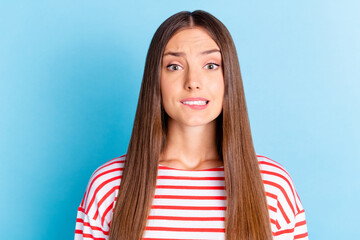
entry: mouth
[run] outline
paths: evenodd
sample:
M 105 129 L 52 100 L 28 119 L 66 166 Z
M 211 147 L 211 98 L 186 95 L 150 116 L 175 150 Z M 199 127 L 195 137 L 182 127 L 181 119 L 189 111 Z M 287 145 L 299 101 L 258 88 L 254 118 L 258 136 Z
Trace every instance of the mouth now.
M 188 99 L 184 99 L 180 101 L 182 104 L 187 105 L 191 107 L 205 107 L 210 101 L 206 99 L 202 98 L 186 98 Z
M 182 104 L 189 105 L 198 105 L 200 106 L 207 105 L 209 102 L 210 101 L 204 98 L 199 97 L 197 98 L 187 98 L 180 101 Z
M 200 106 L 208 104 L 209 101 L 183 101 L 182 103 L 186 105 L 198 105 Z

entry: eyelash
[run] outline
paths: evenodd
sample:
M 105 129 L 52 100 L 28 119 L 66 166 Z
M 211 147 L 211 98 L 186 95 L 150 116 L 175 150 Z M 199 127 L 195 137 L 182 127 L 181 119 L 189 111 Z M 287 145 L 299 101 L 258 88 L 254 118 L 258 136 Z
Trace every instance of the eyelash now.
M 180 67 L 180 65 L 176 64 L 168 64 L 170 65 L 166 66 L 167 69 L 171 71 L 176 71 L 178 70 L 173 70 L 169 69 L 173 66 L 177 66 Z M 213 68 L 216 69 L 221 65 L 214 63 L 209 63 L 204 66 L 213 65 L 217 68 Z M 208 70 L 212 70 L 214 69 L 210 69 Z
M 177 70 L 169 69 L 174 66 L 180 67 L 180 65 L 176 64 L 169 64 L 166 68 L 171 71 L 175 71 Z
M 214 65 L 216 70 L 220 65 L 215 63 L 209 63 L 204 66 L 213 65 Z

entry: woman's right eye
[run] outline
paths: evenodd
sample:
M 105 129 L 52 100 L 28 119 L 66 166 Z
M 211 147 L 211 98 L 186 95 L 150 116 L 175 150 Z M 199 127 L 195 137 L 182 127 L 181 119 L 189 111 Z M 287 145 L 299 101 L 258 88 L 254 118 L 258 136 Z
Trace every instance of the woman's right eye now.
M 168 69 L 171 71 L 177 71 L 183 69 L 182 67 L 176 64 L 171 64 L 167 66 L 167 70 Z

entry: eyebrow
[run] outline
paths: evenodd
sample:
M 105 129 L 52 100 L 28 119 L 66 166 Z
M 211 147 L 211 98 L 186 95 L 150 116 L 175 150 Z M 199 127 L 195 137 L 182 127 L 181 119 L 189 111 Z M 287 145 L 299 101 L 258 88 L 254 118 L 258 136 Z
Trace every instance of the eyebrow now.
M 187 55 L 183 52 L 173 52 L 169 51 L 169 52 L 164 53 L 163 57 L 169 55 L 178 57 L 179 56 L 183 56 Z M 199 55 L 205 55 L 210 54 L 216 52 L 222 53 L 219 51 L 221 50 L 215 49 L 210 49 L 212 50 L 207 50 L 200 53 Z

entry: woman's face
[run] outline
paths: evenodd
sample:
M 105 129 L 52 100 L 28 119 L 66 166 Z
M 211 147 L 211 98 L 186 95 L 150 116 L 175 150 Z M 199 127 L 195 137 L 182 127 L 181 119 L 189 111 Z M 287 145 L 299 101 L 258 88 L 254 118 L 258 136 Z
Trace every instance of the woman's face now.
M 204 29 L 200 28 L 182 29 L 170 39 L 165 48 L 163 56 L 160 81 L 161 85 L 162 103 L 166 112 L 170 117 L 169 121 L 175 121 L 179 124 L 189 126 L 198 126 L 210 124 L 218 117 L 222 110 L 224 94 L 224 81 L 222 67 L 222 58 L 219 47 Z

